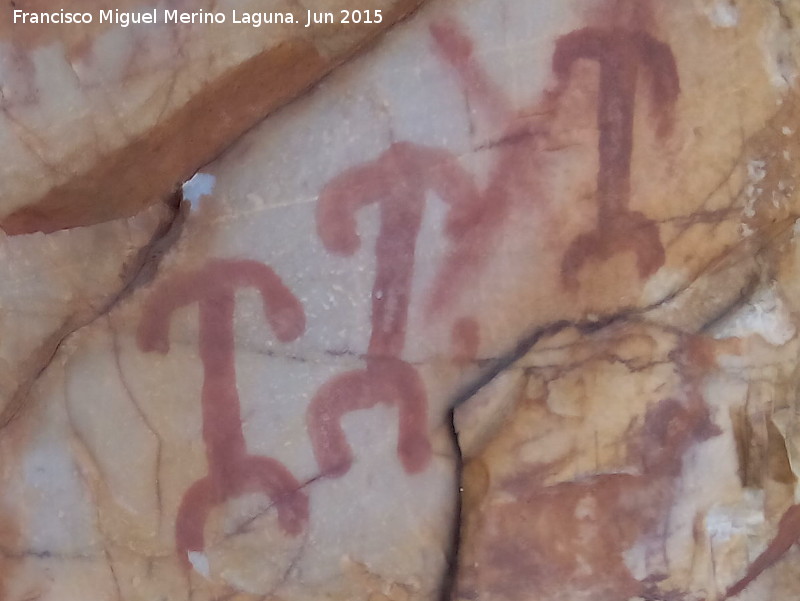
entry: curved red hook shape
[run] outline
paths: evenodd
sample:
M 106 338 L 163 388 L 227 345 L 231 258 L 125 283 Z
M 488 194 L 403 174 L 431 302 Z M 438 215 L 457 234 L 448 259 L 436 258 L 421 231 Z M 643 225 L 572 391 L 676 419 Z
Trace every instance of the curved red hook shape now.
M 340 423 L 343 415 L 352 411 L 373 408 L 380 403 L 397 406 L 399 414 L 397 453 L 406 472 L 412 474 L 424 470 L 430 461 L 432 452 L 427 432 L 427 400 L 424 385 L 415 368 L 400 359 L 368 358 L 366 369 L 347 372 L 338 376 L 321 387 L 310 404 L 306 419 L 316 459 L 324 475 L 330 477 L 339 477 L 349 472 L 353 459 L 352 452 Z
M 176 545 L 184 566 L 189 568 L 188 552 L 202 550 L 204 543 L 203 531 L 207 516 L 214 506 L 247 492 L 261 491 L 276 504 L 281 526 L 287 534 L 297 535 L 308 518 L 308 500 L 299 483 L 283 465 L 274 459 L 249 455 L 243 435 L 235 369 L 235 343 L 233 326 L 236 289 L 243 287 L 255 287 L 261 293 L 265 317 L 280 341 L 285 342 L 298 338 L 305 330 L 305 315 L 301 304 L 271 268 L 256 261 L 216 259 L 195 271 L 174 276 L 155 291 L 147 301 L 137 334 L 140 350 L 166 353 L 169 349 L 169 322 L 174 311 L 196 301 L 200 306 L 199 348 L 204 370 L 202 393 L 203 433 L 208 464 L 208 475 L 192 485 L 185 495 L 178 512 L 176 524 Z
M 398 406 L 400 419 L 398 454 L 407 473 L 422 471 L 431 458 L 431 449 L 427 434 L 427 398 L 423 382 L 413 367 L 400 359 L 404 347 L 417 239 L 422 221 L 427 191 L 432 190 L 451 207 L 447 228 L 458 228 L 461 212 L 455 208 L 473 208 L 479 197 L 471 181 L 449 152 L 404 142 L 393 144 L 374 161 L 349 169 L 333 180 L 323 189 L 317 208 L 317 232 L 328 251 L 347 256 L 355 252 L 360 244 L 356 221 L 358 210 L 373 203 L 380 206 L 380 227 L 375 249 L 377 268 L 372 294 L 371 336 L 368 348 L 366 369 L 348 372 L 333 379 L 318 391 L 307 410 L 307 426 L 317 460 L 324 474 L 339 477 L 348 471 L 352 462 L 351 450 L 340 425 L 341 416 L 351 411 L 371 408 L 382 402 Z

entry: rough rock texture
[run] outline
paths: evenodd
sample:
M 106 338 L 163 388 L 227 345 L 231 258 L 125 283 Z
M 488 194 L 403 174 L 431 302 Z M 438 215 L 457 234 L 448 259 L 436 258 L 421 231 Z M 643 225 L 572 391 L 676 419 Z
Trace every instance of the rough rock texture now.
M 339 0 L 245 2 L 224 0 L 201 6 L 182 0 L 165 0 L 161 2 L 84 0 L 66 5 L 50 0 L 7 2 L 0 9 L 0 136 L 2 169 L 0 228 L 10 234 L 47 232 L 129 216 L 168 196 L 201 165 L 217 156 L 225 147 L 269 113 L 310 86 L 386 28 L 413 11 L 418 0 L 371 0 L 360 3 L 359 9 L 382 12 L 379 24 L 342 23 L 340 10 L 354 8 Z M 91 14 L 92 24 L 41 24 L 13 20 L 15 10 L 36 14 L 64 10 Z M 198 19 L 190 25 L 168 21 L 165 12 L 225 14 L 226 24 L 209 24 Z M 127 24 L 102 18 L 101 13 L 157 13 L 157 24 Z M 240 15 L 254 13 L 276 21 L 257 27 L 233 23 L 233 9 Z M 333 13 L 336 22 L 307 26 L 307 11 Z M 290 13 L 295 23 L 286 22 Z
M 178 232 L 169 233 L 172 226 L 179 223 L 174 210 L 164 206 L 157 206 L 133 218 L 99 225 L 93 228 L 81 228 L 45 235 L 41 234 L 2 238 L 2 255 L 3 285 L 0 294 L 0 319 L 3 335 L 0 340 L 0 424 L 6 425 L 26 401 L 30 387 L 56 352 L 60 344 L 69 334 L 102 317 L 121 299 L 134 284 L 153 276 L 160 249 Z
M 798 209 L 797 5 L 786 2 L 613 1 L 434 0 L 386 35 L 380 44 L 259 125 L 183 187 L 184 202 L 127 221 L 6 241 L 42 250 L 76 241 L 71 267 L 102 231 L 130 230 L 130 243 L 115 251 L 120 279 L 76 280 L 69 293 L 92 300 L 84 313 L 54 300 L 56 320 L 41 337 L 49 353 L 31 356 L 28 372 L 10 368 L 0 446 L 0 599 L 365 600 L 452 600 L 792 599 L 800 586 L 794 568 L 800 516 L 797 493 Z M 53 281 L 45 259 L 27 270 L 31 278 Z

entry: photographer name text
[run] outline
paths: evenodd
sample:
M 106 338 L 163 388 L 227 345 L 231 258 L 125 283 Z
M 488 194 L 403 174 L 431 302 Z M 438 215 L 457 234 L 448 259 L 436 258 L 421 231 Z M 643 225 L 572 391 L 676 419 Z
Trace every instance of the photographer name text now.
M 319 24 L 380 24 L 383 18 L 381 10 L 343 10 L 332 12 L 323 12 L 307 10 L 305 15 L 298 16 L 292 12 L 247 12 L 232 10 L 228 13 L 202 10 L 187 12 L 166 9 L 129 12 L 116 9 L 102 10 L 95 12 L 75 12 L 64 10 L 45 12 L 32 12 L 16 9 L 13 12 L 13 23 L 18 25 L 25 24 L 53 24 L 62 25 L 99 23 L 116 25 L 124 28 L 132 25 L 147 24 L 181 24 L 216 25 L 229 23 L 258 27 L 274 24 L 298 24 L 308 27 Z

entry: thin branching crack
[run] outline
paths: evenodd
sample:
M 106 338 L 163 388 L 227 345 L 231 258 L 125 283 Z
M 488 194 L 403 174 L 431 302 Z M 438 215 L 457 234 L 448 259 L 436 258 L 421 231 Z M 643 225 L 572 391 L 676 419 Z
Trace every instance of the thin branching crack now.
M 461 544 L 461 531 L 463 515 L 463 501 L 462 488 L 464 459 L 458 438 L 458 434 L 455 422 L 455 405 L 448 412 L 446 423 L 454 451 L 454 476 L 457 487 L 455 498 L 454 515 L 452 516 L 451 535 L 447 557 L 447 566 L 439 592 L 439 601 L 451 601 L 456 584 L 459 565 L 459 552 Z
M 582 336 L 589 336 L 625 322 L 647 322 L 648 314 L 669 304 L 691 289 L 696 282 L 714 271 L 721 263 L 722 258 L 718 257 L 682 286 L 670 292 L 658 301 L 646 306 L 624 308 L 611 314 L 590 319 L 570 320 L 558 320 L 538 326 L 518 341 L 514 347 L 499 357 L 490 361 L 477 377 L 466 385 L 454 396 L 446 424 L 452 436 L 456 459 L 457 487 L 456 521 L 448 555 L 448 569 L 443 580 L 440 601 L 452 601 L 456 584 L 461 538 L 461 527 L 463 456 L 459 445 L 455 414 L 459 407 L 473 398 L 503 373 L 510 369 L 523 358 L 540 342 L 569 329 L 575 330 Z M 720 313 L 709 320 L 714 323 L 747 301 L 757 289 L 760 278 L 754 274 Z M 794 221 L 793 217 L 765 232 L 764 238 L 755 252 L 759 254 L 776 242 Z M 707 321 L 697 331 L 704 331 L 711 325 Z
M 32 389 L 54 360 L 63 344 L 69 337 L 107 315 L 138 288 L 148 284 L 155 276 L 163 256 L 179 239 L 188 210 L 188 205 L 182 201 L 182 193 L 178 189 L 166 204 L 169 209 L 169 216 L 161 222 L 149 241 L 123 269 L 122 284 L 116 292 L 110 295 L 104 303 L 88 317 L 80 316 L 66 323 L 46 339 L 35 354 L 41 357 L 38 366 L 20 383 L 4 408 L 0 412 L 0 430 L 8 426 L 22 411 L 26 405 Z

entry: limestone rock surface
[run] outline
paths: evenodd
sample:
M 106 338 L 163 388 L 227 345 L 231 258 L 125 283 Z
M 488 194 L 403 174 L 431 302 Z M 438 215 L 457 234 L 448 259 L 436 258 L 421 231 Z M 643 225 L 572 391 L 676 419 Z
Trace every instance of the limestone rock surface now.
M 170 201 L 131 218 L 54 233 L 10 236 L 4 269 L 48 286 L 2 285 L 3 324 L 23 319 L 21 290 L 43 302 L 48 316 L 28 338 L 15 331 L 2 379 L 6 408 L 0 429 L 0 599 L 66 601 L 93 599 L 452 601 L 793 599 L 800 587 L 796 574 L 800 513 L 797 491 L 798 221 L 798 7 L 792 2 L 431 0 L 371 48 L 242 136 L 212 163 L 192 165 L 197 172 Z M 80 261 L 99 246 L 108 254 L 103 267 Z

